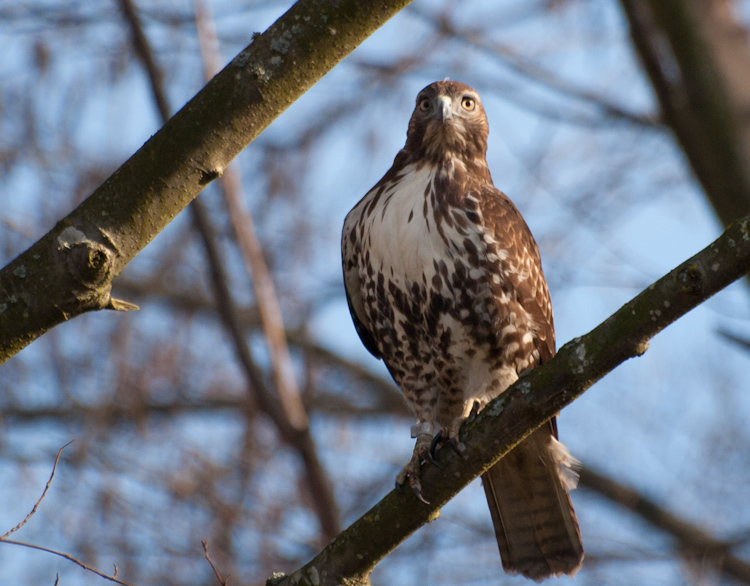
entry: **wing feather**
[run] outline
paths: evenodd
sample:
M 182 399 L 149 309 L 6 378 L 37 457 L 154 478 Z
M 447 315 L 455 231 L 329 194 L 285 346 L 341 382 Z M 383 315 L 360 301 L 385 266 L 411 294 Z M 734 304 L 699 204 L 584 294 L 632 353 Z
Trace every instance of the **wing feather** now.
M 496 242 L 498 248 L 508 252 L 499 259 L 499 272 L 507 277 L 510 281 L 507 288 L 532 319 L 535 337 L 534 344 L 540 355 L 540 363 L 544 363 L 555 355 L 555 343 L 554 322 L 550 295 L 543 273 L 538 246 L 529 228 L 518 210 L 508 197 L 493 186 L 489 185 L 480 190 L 478 199 L 485 229 Z M 509 263 L 521 263 L 511 267 Z
M 361 216 L 371 196 L 378 186 L 376 186 L 350 211 L 345 220 L 342 235 L 342 263 L 345 289 L 348 306 L 356 330 L 365 348 L 376 358 L 382 358 L 374 337 L 370 328 L 362 297 L 362 292 L 360 270 L 360 257 L 362 252 L 355 236 L 355 231 L 361 223 Z

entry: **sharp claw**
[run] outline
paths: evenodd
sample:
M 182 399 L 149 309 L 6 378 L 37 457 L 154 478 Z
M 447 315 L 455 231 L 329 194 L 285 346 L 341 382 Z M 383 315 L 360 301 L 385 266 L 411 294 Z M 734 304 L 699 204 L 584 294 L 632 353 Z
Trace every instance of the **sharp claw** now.
M 431 437 L 434 428 L 431 424 L 428 431 L 423 429 L 424 433 L 417 433 L 417 441 L 410 462 L 399 473 L 396 478 L 396 489 L 399 493 L 403 493 L 404 486 L 407 482 L 416 497 L 425 504 L 430 504 L 428 500 L 423 497 L 421 489 L 420 476 L 420 463 L 426 462 L 440 469 L 444 468 L 435 460 L 435 450 L 448 436 L 445 429 L 441 430 L 436 436 Z
M 451 437 L 452 433 L 441 430 L 435 436 L 432 441 L 429 452 L 433 460 L 427 460 L 434 464 L 435 464 L 434 459 L 438 447 L 443 444 L 448 444 L 455 453 L 463 458 L 465 458 L 463 446 L 456 437 Z M 438 465 L 438 467 L 442 469 L 442 467 Z
M 420 452 L 420 457 L 427 462 L 435 466 L 439 469 L 444 469 L 434 458 L 432 452 L 432 448 L 426 449 Z
M 421 491 L 421 483 L 419 477 L 419 465 L 420 457 L 431 462 L 429 454 L 426 456 L 420 452 L 415 452 L 411 461 L 396 477 L 395 488 L 400 494 L 404 494 L 404 488 L 407 483 L 416 497 L 424 503 L 430 505 L 429 501 L 424 498 Z M 424 452 L 428 451 L 425 448 Z
M 413 491 L 417 498 L 425 504 L 430 506 L 430 502 L 424 498 L 419 490 L 415 489 L 413 489 Z
M 410 475 L 409 482 L 410 486 L 413 492 L 418 499 L 429 506 L 430 502 L 424 498 L 421 492 L 421 485 L 418 479 Z
M 429 453 L 433 460 L 436 454 L 436 450 L 439 445 L 444 441 L 442 435 L 442 430 L 436 434 L 433 438 L 429 449 Z

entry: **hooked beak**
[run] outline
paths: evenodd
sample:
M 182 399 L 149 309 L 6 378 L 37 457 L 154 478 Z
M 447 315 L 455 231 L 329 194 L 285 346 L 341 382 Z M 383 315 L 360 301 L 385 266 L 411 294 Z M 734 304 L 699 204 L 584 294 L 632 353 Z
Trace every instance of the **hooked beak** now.
M 440 96 L 438 100 L 439 101 L 438 112 L 438 117 L 441 123 L 445 123 L 448 119 L 449 120 L 453 117 L 453 113 L 451 108 L 452 104 L 452 99 L 448 96 Z

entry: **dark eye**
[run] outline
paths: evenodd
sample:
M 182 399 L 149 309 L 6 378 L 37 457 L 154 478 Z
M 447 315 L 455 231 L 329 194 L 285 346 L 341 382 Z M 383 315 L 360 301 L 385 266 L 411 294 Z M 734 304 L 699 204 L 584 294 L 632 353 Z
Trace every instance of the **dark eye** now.
M 418 105 L 419 109 L 423 112 L 425 112 L 429 110 L 431 106 L 431 103 L 429 98 L 423 98 L 419 101 Z
M 462 100 L 461 104 L 464 109 L 468 111 L 473 111 L 476 107 L 476 102 L 473 98 L 466 96 L 461 99 Z

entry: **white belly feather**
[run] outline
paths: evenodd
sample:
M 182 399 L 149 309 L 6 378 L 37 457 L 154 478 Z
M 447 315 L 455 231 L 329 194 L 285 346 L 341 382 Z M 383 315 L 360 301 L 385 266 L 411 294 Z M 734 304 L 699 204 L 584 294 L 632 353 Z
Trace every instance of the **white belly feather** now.
M 423 275 L 430 282 L 435 273 L 434 260 L 446 257 L 447 247 L 434 225 L 434 214 L 429 197 L 425 197 L 425 192 L 430 189 L 436 171 L 425 166 L 417 172 L 407 167 L 404 171 L 404 176 L 400 181 L 387 189 L 382 195 L 382 212 L 374 214 L 363 233 L 371 254 L 371 261 L 378 270 L 402 287 L 407 287 L 414 281 L 422 282 Z
M 363 224 L 362 239 L 369 253 L 369 261 L 376 274 L 380 274 L 408 295 L 414 283 L 455 301 L 462 291 L 453 286 L 452 279 L 456 262 L 462 264 L 469 278 L 477 278 L 479 269 L 470 267 L 462 256 L 464 241 L 469 238 L 477 250 L 484 250 L 486 244 L 482 227 L 464 218 L 463 229 L 456 223 L 442 223 L 440 232 L 435 224 L 434 199 L 430 195 L 437 170 L 426 165 L 417 171 L 413 165 L 403 170 L 400 180 L 387 187 L 380 196 L 377 206 Z M 513 367 L 491 368 L 486 358 L 486 348 L 479 348 L 464 325 L 448 313 L 442 313 L 439 319 L 436 340 L 422 339 L 420 344 L 436 344 L 443 331 L 451 331 L 452 343 L 448 351 L 451 356 L 451 363 L 457 366 L 459 380 L 452 381 L 462 387 L 465 400 L 475 399 L 484 404 L 518 378 Z M 447 266 L 448 278 L 443 275 L 440 288 L 434 288 L 433 279 L 439 273 L 435 266 L 442 261 Z M 371 198 L 367 197 L 357 206 L 360 212 L 347 220 L 350 230 L 366 208 Z M 394 326 L 400 339 L 405 341 L 408 335 L 397 325 L 406 318 L 395 308 L 396 317 Z M 402 380 L 401 384 L 420 386 L 420 380 Z M 421 373 L 431 369 L 436 365 L 424 364 Z M 468 315 L 468 311 L 482 311 L 480 307 L 462 309 Z M 463 214 L 463 209 L 453 212 Z

